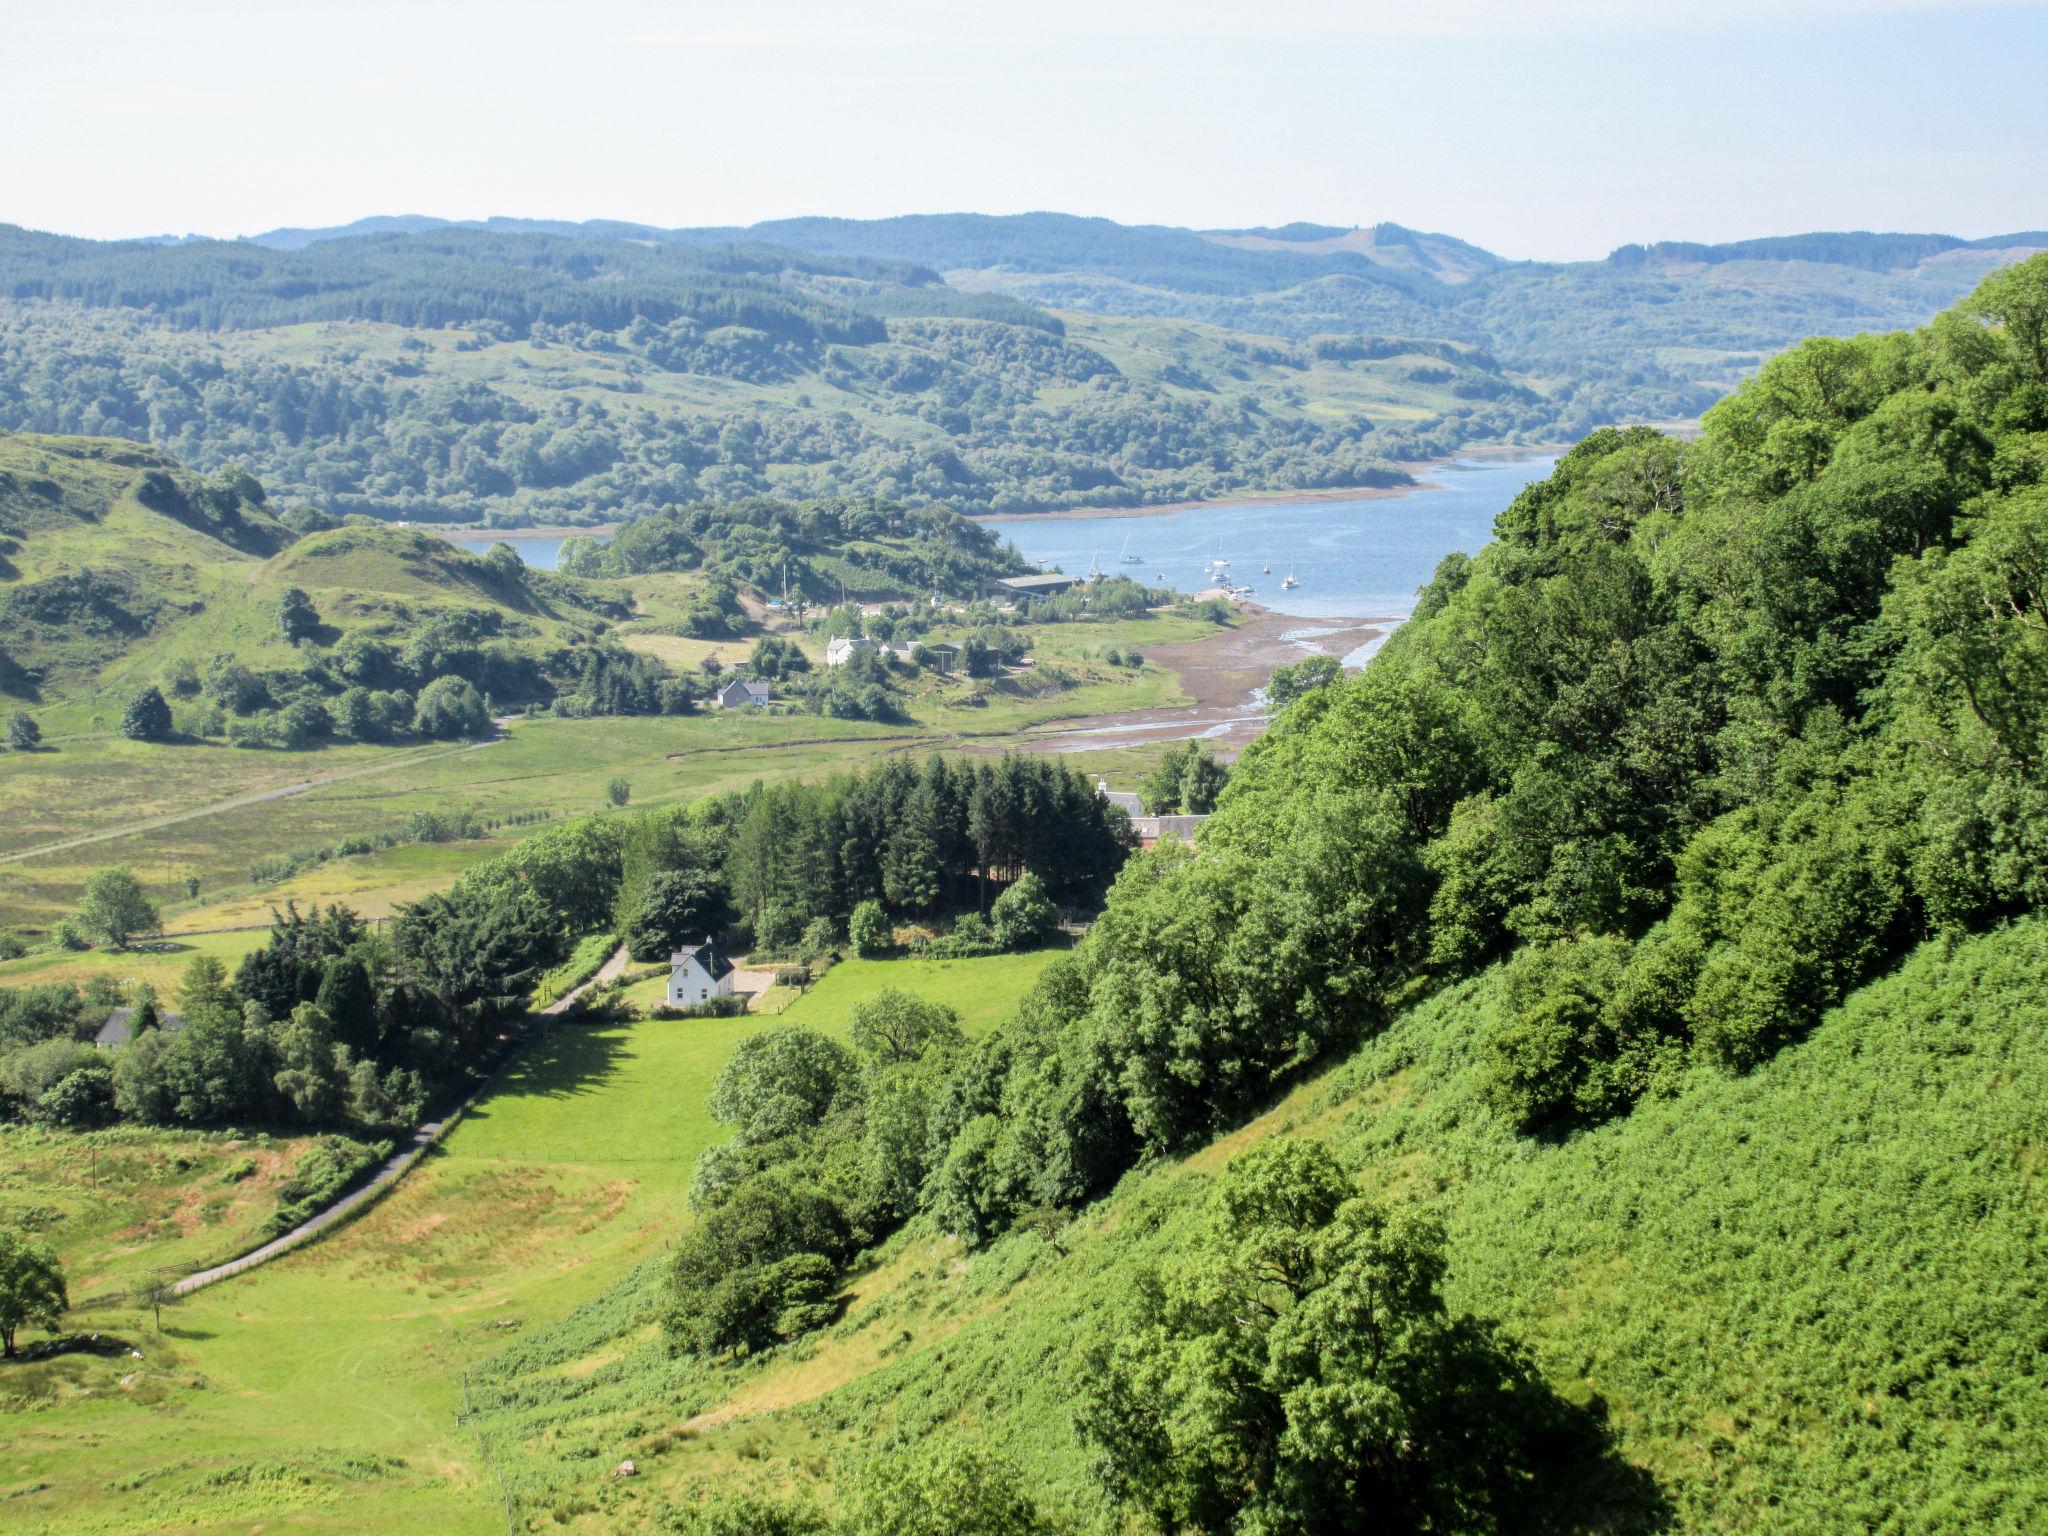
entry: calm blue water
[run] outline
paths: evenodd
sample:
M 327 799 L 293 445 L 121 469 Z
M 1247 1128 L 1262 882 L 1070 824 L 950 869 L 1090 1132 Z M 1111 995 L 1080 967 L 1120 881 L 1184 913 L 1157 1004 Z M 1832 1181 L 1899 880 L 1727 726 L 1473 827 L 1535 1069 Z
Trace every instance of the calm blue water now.
M 556 569 L 564 538 L 508 535 L 454 538 L 449 541 L 466 550 L 480 554 L 484 553 L 495 543 L 502 542 L 513 548 L 528 566 L 548 570 Z
M 1098 559 L 1103 570 L 1191 592 L 1208 586 L 1204 564 L 1219 554 L 1229 561 L 1229 579 L 1254 588 L 1254 602 L 1278 612 L 1314 617 L 1405 617 L 1443 555 L 1458 550 L 1476 553 L 1491 537 L 1494 517 L 1524 486 L 1549 474 L 1555 455 L 1510 461 L 1459 461 L 1434 467 L 1424 476 L 1435 488 L 1370 499 L 1210 506 L 1158 515 L 1065 519 L 1018 517 L 987 520 L 1033 562 L 1079 574 Z M 1292 567 L 1301 585 L 1282 592 L 1281 578 Z M 1137 564 L 1120 561 L 1126 543 Z
M 1474 553 L 1490 539 L 1494 517 L 1525 485 L 1548 474 L 1556 458 L 1545 456 L 1521 460 L 1458 461 L 1433 468 L 1425 476 L 1433 485 L 1397 497 L 1211 506 L 1164 514 L 1071 519 L 1022 516 L 988 520 L 1031 561 L 1079 575 L 1096 559 L 1108 571 L 1189 592 L 1208 587 L 1205 563 L 1219 554 L 1228 560 L 1231 580 L 1254 587 L 1256 603 L 1280 612 L 1313 617 L 1404 617 L 1442 556 L 1456 549 Z M 555 569 L 563 538 L 510 535 L 457 538 L 451 542 L 479 554 L 502 540 L 532 567 Z M 1301 582 L 1294 591 L 1281 591 L 1281 578 L 1291 567 Z M 1127 544 L 1135 564 L 1119 560 Z

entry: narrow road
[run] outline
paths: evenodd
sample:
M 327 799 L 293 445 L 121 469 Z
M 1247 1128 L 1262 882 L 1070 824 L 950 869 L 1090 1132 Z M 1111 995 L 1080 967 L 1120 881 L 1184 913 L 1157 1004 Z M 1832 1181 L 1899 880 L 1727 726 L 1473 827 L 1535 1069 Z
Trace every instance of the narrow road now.
M 239 1257 L 187 1276 L 173 1283 L 173 1293 L 182 1296 L 255 1267 L 308 1242 L 407 1173 L 417 1163 L 446 1126 L 449 1117 L 444 1116 L 417 1126 L 368 1181 L 284 1234 Z M 545 1015 L 561 1015 L 583 994 L 621 974 L 628 963 L 628 952 L 622 944 L 590 978 L 543 1011 Z M 491 1080 L 489 1076 L 477 1083 L 460 1106 L 466 1108 Z
M 330 784 L 409 767 L 495 745 L 502 737 L 392 761 L 380 762 L 316 777 L 302 782 L 242 796 L 185 812 L 128 823 L 115 829 L 7 853 L 0 855 L 0 863 L 14 862 L 120 838 L 295 795 Z
M 580 998 L 595 987 L 605 984 L 621 975 L 629 962 L 628 949 L 622 944 L 590 978 L 541 1011 L 544 1015 L 551 1016 L 563 1014 Z
M 446 1121 L 437 1119 L 419 1126 L 385 1162 L 371 1180 L 281 1236 L 233 1260 L 180 1279 L 173 1284 L 173 1293 L 181 1296 L 257 1266 L 304 1243 L 340 1219 L 389 1184 L 399 1179 L 438 1135 Z

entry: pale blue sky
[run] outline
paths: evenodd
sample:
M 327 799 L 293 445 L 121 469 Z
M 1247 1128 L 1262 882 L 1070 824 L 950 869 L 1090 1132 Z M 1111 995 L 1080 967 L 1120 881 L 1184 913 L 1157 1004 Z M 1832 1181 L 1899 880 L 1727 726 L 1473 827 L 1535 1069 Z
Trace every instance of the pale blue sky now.
M 397 211 L 729 224 L 785 215 L 1052 209 L 1190 226 L 1392 220 L 1467 237 L 1511 257 L 1589 258 L 1627 240 L 1722 239 L 1823 228 L 1936 230 L 1974 236 L 2048 225 L 2048 7 L 1877 0 L 1573 0 L 1511 6 L 1494 0 L 1239 0 L 1034 0 L 996 10 L 950 0 L 765 0 L 709 6 L 693 0 L 291 2 L 276 0 L 0 0 L 11 62 L 0 106 L 0 221 L 97 236 L 196 231 L 227 235 Z

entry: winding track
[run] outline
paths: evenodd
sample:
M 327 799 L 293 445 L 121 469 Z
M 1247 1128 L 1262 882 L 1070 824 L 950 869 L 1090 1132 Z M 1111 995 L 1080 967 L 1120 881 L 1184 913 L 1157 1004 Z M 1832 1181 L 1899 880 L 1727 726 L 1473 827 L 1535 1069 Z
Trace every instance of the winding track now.
M 487 1086 L 495 1072 L 480 1080 L 453 1111 L 417 1127 L 369 1180 L 287 1232 L 238 1257 L 179 1279 L 171 1286 L 175 1295 L 183 1296 L 257 1266 L 310 1241 L 403 1177 L 421 1158 L 449 1125 Z M 545 1016 L 563 1015 L 583 994 L 621 974 L 629 960 L 622 944 L 589 979 L 540 1012 Z
M 143 833 L 265 802 L 294 796 L 326 785 L 408 767 L 489 747 L 504 739 L 502 735 L 493 739 L 399 759 L 369 764 L 316 777 L 302 782 L 237 797 L 188 811 L 127 823 L 117 828 L 0 855 L 0 864 L 15 862 Z

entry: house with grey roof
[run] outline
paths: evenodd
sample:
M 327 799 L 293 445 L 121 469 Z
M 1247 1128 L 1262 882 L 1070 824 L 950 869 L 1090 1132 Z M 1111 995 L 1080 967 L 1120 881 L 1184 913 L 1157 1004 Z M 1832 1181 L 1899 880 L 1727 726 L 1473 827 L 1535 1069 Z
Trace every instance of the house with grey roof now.
M 717 953 L 711 939 L 707 937 L 701 944 L 677 950 L 671 954 L 671 973 L 666 992 L 667 1006 L 679 1009 L 693 1007 L 717 996 L 726 996 L 732 994 L 734 967 L 730 961 Z
M 93 1043 L 99 1049 L 110 1050 L 125 1044 L 133 1038 L 135 1020 L 140 1010 L 135 1006 L 124 1006 L 113 1009 L 94 1037 Z M 174 1032 L 184 1029 L 186 1021 L 182 1016 L 167 1010 L 157 1009 L 157 1027 L 166 1032 Z

